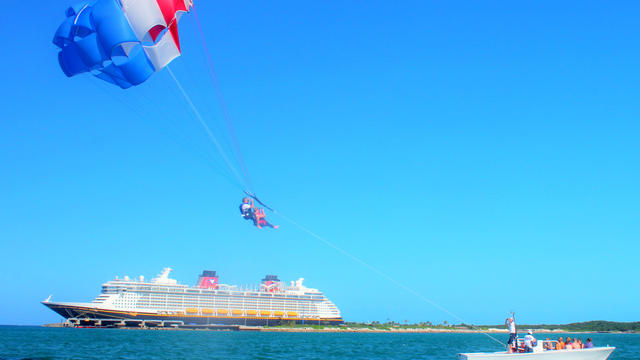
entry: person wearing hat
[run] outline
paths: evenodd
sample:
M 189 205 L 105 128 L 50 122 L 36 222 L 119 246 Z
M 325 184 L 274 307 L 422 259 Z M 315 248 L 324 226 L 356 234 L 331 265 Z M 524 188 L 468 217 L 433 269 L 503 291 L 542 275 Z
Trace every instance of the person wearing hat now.
M 524 338 L 524 342 L 525 352 L 533 352 L 533 349 L 536 344 L 537 340 L 533 337 L 533 333 L 531 329 L 529 329 L 526 336 Z

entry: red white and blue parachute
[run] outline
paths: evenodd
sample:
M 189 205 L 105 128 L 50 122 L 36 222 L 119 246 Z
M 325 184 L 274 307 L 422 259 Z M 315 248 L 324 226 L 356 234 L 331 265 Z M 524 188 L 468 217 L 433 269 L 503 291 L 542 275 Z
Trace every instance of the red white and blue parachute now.
M 180 55 L 180 45 L 178 35 L 177 23 L 181 15 L 189 10 L 193 4 L 191 0 L 96 0 L 82 3 L 67 9 L 66 14 L 67 18 L 59 27 L 54 37 L 53 43 L 60 48 L 58 59 L 63 72 L 69 77 L 82 73 L 89 72 L 101 79 L 125 88 L 140 84 Z

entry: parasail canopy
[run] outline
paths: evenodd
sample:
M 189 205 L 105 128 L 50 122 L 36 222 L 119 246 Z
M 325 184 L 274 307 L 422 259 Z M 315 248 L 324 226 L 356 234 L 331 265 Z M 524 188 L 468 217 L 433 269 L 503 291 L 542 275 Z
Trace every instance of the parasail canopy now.
M 70 77 L 81 73 L 90 72 L 98 78 L 125 88 L 140 84 L 181 54 L 177 25 L 180 16 L 189 10 L 193 4 L 191 0 L 96 0 L 69 7 L 66 12 L 67 19 L 60 25 L 52 42 L 60 48 L 58 59 L 63 72 Z

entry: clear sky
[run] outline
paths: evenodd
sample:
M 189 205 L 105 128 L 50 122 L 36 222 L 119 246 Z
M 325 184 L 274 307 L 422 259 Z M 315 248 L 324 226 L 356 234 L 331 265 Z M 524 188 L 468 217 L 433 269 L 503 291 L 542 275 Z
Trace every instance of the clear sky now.
M 289 217 L 472 323 L 501 323 L 509 311 L 516 311 L 520 322 L 559 323 L 597 319 L 639 321 L 640 155 L 640 49 L 637 4 L 632 2 L 550 1 L 374 1 L 200 1 L 195 3 L 255 190 L 260 197 Z M 90 301 L 99 293 L 101 284 L 117 275 L 152 277 L 167 265 L 180 282 L 193 284 L 202 269 L 217 270 L 225 284 L 254 284 L 269 272 L 287 281 L 305 277 L 307 286 L 319 288 L 339 306 L 346 321 L 457 321 L 273 214 L 269 216 L 281 229 L 259 231 L 240 218 L 237 207 L 242 194 L 226 177 L 230 174 L 165 69 L 137 88 L 123 90 L 86 75 L 68 79 L 60 71 L 52 35 L 63 19 L 68 0 L 15 2 L 3 10 L 0 103 L 0 324 L 38 324 L 61 319 L 39 303 L 51 293 L 54 301 Z M 207 67 L 194 16 L 186 14 L 179 23 L 183 55 L 169 65 L 226 149 L 230 143 L 219 107 L 207 77 Z

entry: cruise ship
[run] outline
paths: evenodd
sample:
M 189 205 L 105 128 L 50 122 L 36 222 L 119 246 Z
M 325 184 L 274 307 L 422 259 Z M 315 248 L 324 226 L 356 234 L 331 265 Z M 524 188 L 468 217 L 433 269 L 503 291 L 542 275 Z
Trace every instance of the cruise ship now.
M 342 324 L 343 320 L 337 307 L 318 290 L 304 286 L 302 278 L 287 284 L 279 280 L 276 275 L 267 275 L 258 286 L 242 286 L 220 284 L 217 272 L 205 270 L 199 277 L 195 286 L 184 285 L 169 277 L 172 268 L 164 268 L 160 275 L 147 282 L 143 277 L 132 279 L 126 276 L 122 279 L 116 278 L 103 284 L 101 293 L 91 303 L 59 302 L 52 302 L 50 297 L 41 303 L 66 318 L 71 325 L 86 325 L 107 326 L 111 324 L 126 325 L 178 326 L 183 325 L 241 325 L 254 326 L 292 324 Z

